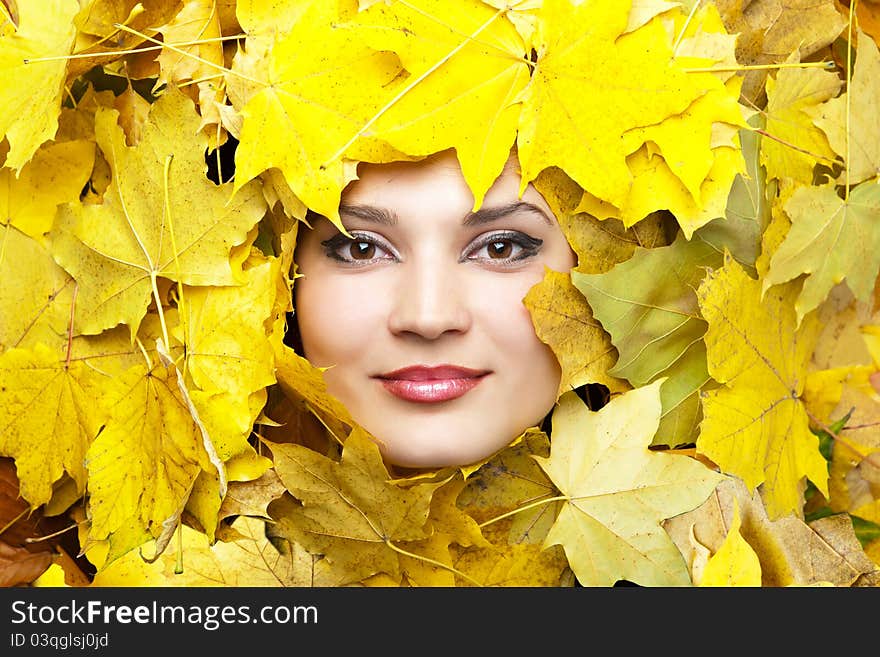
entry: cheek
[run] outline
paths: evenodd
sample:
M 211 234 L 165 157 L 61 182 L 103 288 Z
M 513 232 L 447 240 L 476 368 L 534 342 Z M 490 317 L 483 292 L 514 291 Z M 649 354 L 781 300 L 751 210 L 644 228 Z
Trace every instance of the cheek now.
M 522 301 L 532 286 L 543 278 L 543 268 L 538 272 L 523 273 L 521 277 L 504 277 L 490 285 L 485 285 L 473 306 L 486 329 L 487 334 L 492 336 L 498 348 L 509 354 L 528 354 L 529 358 L 522 361 L 524 369 L 530 367 L 533 362 L 538 369 L 546 369 L 547 356 L 555 363 L 551 349 L 537 337 L 530 314 Z
M 367 293 L 349 277 L 330 276 L 302 277 L 295 282 L 296 312 L 305 357 L 315 366 L 324 367 L 352 361 L 356 355 L 363 352 L 363 346 L 375 332 L 377 323 L 381 321 L 382 309 L 375 303 L 376 295 Z

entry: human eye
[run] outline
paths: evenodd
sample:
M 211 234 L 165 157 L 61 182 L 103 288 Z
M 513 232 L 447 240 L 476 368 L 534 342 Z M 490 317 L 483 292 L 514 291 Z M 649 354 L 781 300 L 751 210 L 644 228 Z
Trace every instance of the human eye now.
M 392 260 L 396 257 L 391 253 L 391 249 L 377 236 L 367 233 L 350 231 L 351 237 L 340 232 L 331 238 L 321 242 L 326 256 L 332 259 L 346 264 L 358 266 L 384 260 Z
M 472 242 L 466 250 L 464 259 L 479 261 L 491 265 L 503 265 L 523 261 L 533 257 L 538 254 L 543 241 L 518 231 L 497 231 L 480 236 Z

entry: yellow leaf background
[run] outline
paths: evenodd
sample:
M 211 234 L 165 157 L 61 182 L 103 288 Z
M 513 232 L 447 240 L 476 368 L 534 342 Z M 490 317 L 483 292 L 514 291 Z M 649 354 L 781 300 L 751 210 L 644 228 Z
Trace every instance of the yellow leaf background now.
M 861 2 L 855 11 L 832 0 L 670 2 L 545 0 L 332 2 L 36 0 L 22 3 L 0 31 L 0 454 L 14 462 L 23 503 L 79 527 L 52 540 L 58 555 L 36 586 L 611 586 L 622 581 L 645 586 L 875 586 L 880 578 L 880 363 L 878 297 L 877 11 Z M 478 207 L 514 147 L 524 188 L 533 183 L 553 209 L 579 260 L 571 272 L 549 272 L 523 299 L 538 335 L 554 352 L 564 372 L 550 426 L 529 428 L 484 462 L 402 475 L 387 467 L 370 437 L 327 390 L 322 373 L 285 343 L 297 274 L 293 256 L 298 227 L 309 209 L 337 221 L 340 195 L 361 162 L 412 160 L 453 148 Z

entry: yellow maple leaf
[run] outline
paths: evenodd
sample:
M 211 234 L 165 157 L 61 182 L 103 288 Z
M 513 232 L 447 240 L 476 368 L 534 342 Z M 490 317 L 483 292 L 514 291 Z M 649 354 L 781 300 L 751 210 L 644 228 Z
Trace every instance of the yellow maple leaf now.
M 632 0 L 628 20 L 627 27 L 624 33 L 630 32 L 640 27 L 656 16 L 665 12 L 674 11 L 678 11 L 680 7 L 677 2 L 671 2 L 664 0 Z
M 846 169 L 838 178 L 838 182 L 852 185 L 876 176 L 880 170 L 880 125 L 872 119 L 880 108 L 880 90 L 876 82 L 880 74 L 880 51 L 873 39 L 862 31 L 858 30 L 858 51 L 851 82 L 847 91 L 827 101 L 819 107 L 813 122 L 824 131 L 831 146 L 842 159 L 849 158 L 845 163 Z
M 30 236 L 41 239 L 52 226 L 57 206 L 62 203 L 77 201 L 85 183 L 89 180 L 93 165 L 95 149 L 94 143 L 86 140 L 76 140 L 45 145 L 36 151 L 33 156 L 16 175 L 13 170 L 6 167 L 0 168 L 0 215 L 8 222 Z
M 725 254 L 725 266 L 709 273 L 697 291 L 702 314 L 710 326 L 705 336 L 709 374 L 723 386 L 703 393 L 703 420 L 697 440 L 697 450 L 719 465 L 722 471 L 738 475 L 752 491 L 761 485 L 771 519 L 789 513 L 803 513 L 802 479 L 806 475 L 822 492 L 827 493 L 827 464 L 819 451 L 818 438 L 809 430 L 809 422 L 801 396 L 805 386 L 806 370 L 820 328 L 815 315 L 806 316 L 798 329 L 793 306 L 798 290 L 796 283 L 775 287 L 761 298 L 761 281 L 751 279 L 729 254 Z
M 246 104 L 238 108 L 244 120 L 235 156 L 235 193 L 260 173 L 273 167 L 279 169 L 293 192 L 305 205 L 341 226 L 338 209 L 341 192 L 354 173 L 342 162 L 344 148 L 390 98 L 389 84 L 401 71 L 399 59 L 392 53 L 375 51 L 348 30 L 333 28 L 338 16 L 336 3 L 312 2 L 287 33 L 274 42 L 267 56 L 265 79 L 253 78 L 253 84 L 260 89 L 244 99 Z M 389 146 L 365 139 L 357 141 L 362 149 L 346 157 L 372 155 L 371 159 L 382 160 L 381 154 L 395 153 Z M 248 73 L 232 69 L 240 75 L 251 77 Z
M 621 134 L 634 128 L 658 124 L 685 111 L 695 100 L 722 83 L 710 74 L 686 72 L 672 61 L 672 42 L 661 21 L 656 19 L 625 35 L 631 3 L 609 0 L 578 4 L 563 0 L 545 0 L 542 6 L 538 60 L 531 82 L 522 96 L 523 104 L 517 141 L 523 170 L 523 187 L 548 166 L 559 166 L 595 197 L 621 208 L 629 192 L 633 178 L 625 161 L 631 150 L 620 138 Z
M 839 385 L 833 388 L 836 404 L 828 412 L 828 425 L 847 416 L 846 424 L 835 434 L 829 468 L 828 505 L 836 512 L 846 512 L 861 519 L 880 524 L 880 495 L 878 489 L 880 466 L 880 438 L 876 428 L 880 419 L 880 396 L 870 384 L 867 369 L 854 367 L 823 371 L 830 374 L 842 369 Z
M 457 570 L 467 574 L 471 579 L 480 582 L 483 586 L 504 587 L 549 587 L 572 586 L 574 582 L 563 550 L 558 546 L 551 546 L 545 549 L 538 545 L 526 543 L 497 546 L 493 549 L 467 548 L 452 546 L 454 557 L 453 564 Z
M 516 0 L 512 3 L 508 0 L 485 0 L 486 4 L 501 10 L 505 10 L 507 19 L 515 26 L 528 50 L 533 46 L 533 40 L 539 19 L 538 17 L 543 0 Z
M 841 81 L 836 73 L 813 68 L 790 67 L 779 70 L 775 78 L 769 77 L 766 82 L 767 103 L 765 131 L 774 138 L 764 140 L 761 149 L 761 162 L 766 167 L 768 179 L 790 177 L 806 185 L 812 184 L 814 166 L 819 162 L 827 164 L 834 160 L 835 155 L 824 132 L 813 123 L 814 114 L 821 103 L 835 96 L 841 88 Z M 794 64 L 800 61 L 796 50 L 785 62 Z
M 761 138 L 757 130 L 743 129 L 739 133 L 742 155 L 746 165 L 746 171 L 737 174 L 730 188 L 724 213 L 694 233 L 691 239 L 697 238 L 715 247 L 721 255 L 726 247 L 736 260 L 746 267 L 751 276 L 756 273 L 756 262 L 761 251 L 762 235 L 771 220 L 771 204 L 767 202 L 767 198 L 774 198 L 777 188 L 776 180 L 767 184 L 764 168 L 760 164 L 760 152 Z M 752 128 L 763 129 L 763 118 L 759 113 L 749 118 L 748 123 Z
M 52 497 L 52 486 L 66 473 L 76 482 L 79 493 L 85 489 L 87 478 L 84 463 L 85 454 L 109 416 L 101 401 L 114 387 L 113 380 L 78 360 L 68 363 L 45 345 L 37 344 L 32 350 L 15 348 L 0 354 L 0 418 L 0 454 L 14 457 L 22 496 L 35 508 Z
M 536 333 L 540 339 L 551 347 L 562 368 L 562 375 L 557 395 L 589 383 L 601 383 L 614 393 L 630 388 L 625 382 L 607 373 L 616 360 L 615 350 L 607 334 L 593 317 L 593 313 L 586 299 L 573 284 L 569 274 L 546 269 L 544 279 L 532 287 L 523 299 L 523 303 L 530 313 Z
M 623 206 L 612 210 L 614 216 L 619 216 L 627 227 L 655 210 L 669 210 L 675 217 L 686 237 L 690 239 L 695 231 L 714 219 L 724 215 L 729 192 L 735 177 L 741 169 L 742 156 L 738 148 L 718 147 L 713 149 L 713 163 L 709 173 L 700 186 L 701 203 L 697 203 L 692 194 L 669 167 L 665 159 L 656 154 L 652 155 L 646 146 L 627 157 L 627 164 L 633 177 L 633 183 Z
M 462 491 L 469 483 L 465 478 L 456 476 L 444 481 L 442 485 L 436 489 L 432 497 L 429 519 L 435 533 L 442 534 L 449 540 L 463 546 L 477 545 L 484 546 L 489 545 L 475 520 L 456 504 Z
M 270 444 L 276 471 L 285 486 L 299 501 L 283 498 L 269 505 L 269 512 L 276 521 L 271 533 L 302 545 L 312 553 L 324 555 L 329 585 L 351 584 L 380 572 L 400 578 L 400 556 L 417 556 L 401 548 L 399 544 L 423 539 L 430 535 L 428 516 L 433 493 L 442 483 L 423 483 L 404 488 L 389 482 L 390 477 L 376 445 L 363 430 L 356 428 L 346 439 L 340 462 L 333 461 L 308 448 L 293 444 Z
M 470 544 L 458 540 L 450 546 L 454 567 L 485 586 L 557 586 L 571 584 L 564 574 L 570 573 L 564 551 L 558 546 L 544 547 L 544 541 L 557 515 L 561 502 L 555 498 L 556 489 L 532 456 L 548 456 L 550 447 L 548 436 L 541 431 L 532 431 L 523 436 L 521 440 L 497 453 L 466 479 L 466 485 L 456 499 L 456 505 L 477 521 L 484 540 Z M 470 585 L 470 581 L 458 577 L 456 585 Z
M 618 263 L 630 258 L 638 245 L 648 248 L 668 243 L 667 239 L 659 216 L 648 217 L 628 228 L 620 221 L 610 215 L 603 218 L 578 209 L 583 198 L 589 195 L 557 166 L 541 172 L 532 184 L 547 201 L 558 221 L 568 242 L 579 258 L 575 271 L 589 274 L 606 272 Z
M 207 392 L 196 389 L 190 389 L 188 394 L 220 458 L 224 461 L 251 451 L 248 439 L 267 399 L 267 392 L 264 388 L 248 395 L 226 392 Z
M 763 291 L 806 274 L 802 289 L 794 303 L 799 322 L 826 299 L 832 288 L 844 280 L 857 299 L 867 302 L 871 299 L 880 265 L 880 231 L 877 227 L 880 216 L 880 186 L 871 181 L 865 181 L 850 190 L 844 199 L 838 195 L 834 184 L 799 186 L 784 205 L 785 213 L 791 218 L 791 227 L 769 261 L 769 269 L 763 281 Z
M 554 499 L 556 491 L 551 481 L 532 457 L 537 456 L 545 457 L 549 455 L 550 444 L 548 436 L 544 432 L 535 430 L 525 434 L 521 440 L 497 453 L 466 479 L 467 484 L 455 502 L 480 524 L 483 534 L 496 545 L 532 544 L 541 545 L 559 510 L 559 501 Z
M 734 504 L 734 515 L 726 538 L 721 546 L 708 560 L 702 570 L 702 575 L 698 585 L 703 587 L 732 586 L 749 586 L 753 587 L 761 585 L 761 568 L 759 559 L 754 550 L 743 537 L 740 532 L 741 520 L 738 505 Z
M 431 529 L 428 538 L 401 543 L 406 550 L 416 556 L 400 555 L 400 578 L 396 581 L 389 575 L 385 573 L 369 578 L 372 586 L 380 585 L 377 577 L 386 576 L 396 586 L 443 586 L 447 587 L 465 584 L 484 583 L 472 573 L 464 573 L 459 578 L 449 566 L 453 563 L 456 546 L 483 547 L 491 545 L 484 537 L 474 519 L 456 505 L 456 500 L 466 483 L 462 476 L 447 478 L 447 471 L 440 470 L 433 473 L 420 473 L 413 476 L 394 480 L 395 485 L 405 487 L 422 484 L 425 477 L 442 482 L 432 495 L 428 520 Z M 386 581 L 383 585 L 393 585 Z
M 316 417 L 332 435 L 336 442 L 341 444 L 351 428 L 356 424 L 342 402 L 328 392 L 322 369 L 316 367 L 289 347 L 281 344 L 276 350 L 275 359 L 277 383 L 284 395 L 283 408 L 288 413 Z
M 180 325 L 172 332 L 187 348 L 185 370 L 199 390 L 209 392 L 224 391 L 236 396 L 244 397 L 275 382 L 274 367 L 274 349 L 267 336 L 266 325 L 274 310 L 277 278 L 281 275 L 278 258 L 260 258 L 251 262 L 242 273 L 242 286 L 184 286 L 180 301 Z
M 65 60 L 55 57 L 70 53 L 76 32 L 72 18 L 79 9 L 77 0 L 34 0 L 20 4 L 19 24 L 14 33 L 0 36 L 0 72 L 4 81 L 0 88 L 0 137 L 5 136 L 11 146 L 4 165 L 19 173 L 42 143 L 53 137 L 57 128 L 67 64 Z
M 8 226 L 0 239 L 0 280 L 4 281 L 0 288 L 0 352 L 16 347 L 32 349 L 39 345 L 46 347 L 62 362 L 69 358 L 72 363 L 86 363 L 88 367 L 109 377 L 124 371 L 133 365 L 143 362 L 143 356 L 139 348 L 133 345 L 127 328 L 112 330 L 93 336 L 77 336 L 72 334 L 70 322 L 77 308 L 74 280 L 55 263 L 47 248 L 35 239 L 27 236 L 12 226 Z M 150 345 L 154 342 L 158 325 L 157 317 L 154 313 L 147 315 L 141 334 L 142 340 Z
M 176 550 L 163 553 L 157 561 L 147 562 L 135 549 L 105 565 L 106 544 L 95 544 L 87 551 L 86 556 L 98 568 L 90 587 L 299 587 L 312 585 L 312 557 L 301 547 L 293 545 L 287 553 L 280 552 L 265 535 L 265 520 L 241 516 L 232 523 L 227 537 L 212 543 L 204 533 L 184 525 L 181 529 L 180 557 Z
M 184 82 L 194 84 L 198 91 L 198 102 L 202 128 L 209 138 L 210 148 L 216 148 L 226 139 L 226 135 L 221 133 L 221 106 L 225 104 L 226 95 L 224 85 L 215 83 L 219 71 L 225 71 L 225 60 L 221 35 L 221 19 L 215 0 L 189 0 L 163 29 L 163 42 L 172 46 L 163 49 L 157 59 L 161 70 L 156 81 L 156 87 L 166 84 L 177 85 Z M 193 44 L 181 46 L 175 44 Z
M 833 449 L 829 477 L 830 506 L 838 512 L 845 511 L 851 515 L 876 524 L 880 524 L 880 497 L 877 493 L 880 464 L 880 446 L 875 438 L 867 444 L 860 444 L 861 437 L 852 437 L 845 434 L 843 440 L 836 441 Z M 877 402 L 867 404 L 855 394 L 847 390 L 846 401 L 862 401 L 860 413 L 855 419 L 856 423 L 868 416 L 876 418 L 878 414 Z
M 702 208 L 710 201 L 719 202 L 712 197 L 722 196 L 726 201 L 726 193 L 709 195 L 714 189 L 705 185 L 706 178 L 719 179 L 725 184 L 723 191 L 727 191 L 735 175 L 745 168 L 740 157 L 733 158 L 723 169 L 718 166 L 720 147 L 712 148 L 713 128 L 717 122 L 724 122 L 732 126 L 741 127 L 745 125 L 741 110 L 736 100 L 738 94 L 723 87 L 718 90 L 711 90 L 696 100 L 681 114 L 667 119 L 657 126 L 632 130 L 625 134 L 626 141 L 634 144 L 633 152 L 644 143 L 651 142 L 659 147 L 665 164 L 678 181 L 683 185 L 696 208 Z M 632 224 L 635 218 L 642 218 L 634 216 L 621 217 L 627 225 Z M 695 229 L 690 222 L 683 222 L 689 234 Z
M 624 393 L 594 413 L 572 392 L 564 394 L 553 414 L 553 437 L 549 458 L 535 457 L 566 500 L 545 540 L 545 546 L 562 544 L 576 578 L 583 586 L 609 586 L 622 579 L 648 586 L 687 586 L 691 581 L 683 557 L 659 524 L 662 520 L 698 507 L 724 477 L 688 456 L 652 452 L 648 447 L 658 426 L 661 411 L 660 392 L 662 380 Z
M 223 500 L 219 516 L 221 520 L 231 516 L 244 515 L 264 518 L 271 521 L 267 508 L 270 502 L 282 495 L 286 489 L 273 468 L 271 459 L 259 455 L 253 458 L 259 465 L 260 474 L 246 479 L 237 474 L 234 462 L 229 464 L 228 470 L 231 479 L 237 479 L 231 481 L 227 495 Z
M 622 150 L 627 153 L 626 164 L 633 178 L 631 188 L 619 206 L 602 200 L 586 189 L 580 209 L 600 218 L 617 217 L 629 228 L 660 209 L 672 212 L 688 239 L 701 226 L 721 215 L 732 185 L 743 172 L 745 165 L 738 131 L 745 126 L 744 109 L 738 102 L 741 78 L 734 75 L 730 67 L 737 67 L 734 50 L 735 35 L 727 35 L 714 4 L 693 7 L 695 12 L 686 18 L 679 12 L 671 12 L 665 27 L 676 34 L 674 64 L 690 74 L 711 74 L 718 79 L 679 114 L 670 116 L 660 123 L 648 126 L 633 126 L 622 134 Z
M 716 178 L 721 173 L 715 165 L 717 159 L 715 134 L 722 126 L 735 130 L 746 126 L 739 100 L 739 94 L 742 78 L 727 72 L 718 73 L 721 83 L 697 98 L 680 114 L 669 117 L 660 124 L 635 128 L 623 134 L 628 151 L 635 151 L 643 144 L 649 143 L 658 149 L 670 171 L 680 180 L 698 207 L 705 205 L 707 199 L 703 198 L 703 185 L 714 166 Z M 676 25 L 677 35 L 676 64 L 691 71 L 710 69 L 717 63 L 736 66 L 734 51 L 735 35 L 727 35 L 714 3 L 701 6 L 683 25 Z M 735 162 L 723 175 L 728 187 L 733 178 L 744 167 L 742 160 Z
M 518 95 L 530 80 L 525 45 L 506 15 L 507 8 L 495 10 L 478 0 L 466 0 L 451 4 L 436 0 L 377 2 L 344 27 L 355 29 L 374 50 L 396 52 L 409 76 L 394 87 L 395 97 L 362 130 L 387 141 L 397 149 L 410 155 L 423 156 L 454 147 L 465 179 L 474 195 L 474 208 L 479 207 L 486 192 L 501 172 L 514 142 L 519 114 Z
M 91 522 L 89 541 L 110 540 L 111 547 L 108 561 L 114 560 L 129 550 L 142 544 L 146 539 L 158 537 L 167 531 L 166 523 L 175 526 L 200 470 L 214 471 L 206 453 L 202 435 L 179 388 L 175 372 L 160 363 L 155 363 L 150 367 L 143 365 L 133 367 L 118 379 L 118 391 L 106 401 L 111 416 L 105 428 L 89 448 L 85 461 L 88 472 L 88 505 Z
M 156 27 L 168 24 L 181 9 L 183 5 L 182 0 L 153 0 L 145 3 L 138 0 L 90 0 L 80 3 L 81 7 L 72 22 L 77 28 L 74 52 L 79 56 L 68 62 L 68 81 L 73 80 L 97 66 L 107 66 L 112 68 L 114 59 L 120 59 L 126 54 L 125 68 L 132 79 L 140 79 L 158 75 L 158 67 L 155 61 L 155 53 L 150 51 L 135 55 L 125 52 L 144 44 L 145 38 L 156 34 Z M 89 57 L 87 53 L 106 53 Z
M 45 247 L 13 226 L 6 226 L 0 239 L 0 279 L 3 283 L 0 287 L 0 352 L 13 347 L 29 347 L 42 343 L 60 354 L 66 342 L 74 282 L 54 261 Z
M 235 272 L 229 260 L 232 247 L 244 242 L 250 230 L 264 214 L 265 206 L 257 185 L 247 187 L 230 200 L 230 184 L 217 186 L 204 176 L 204 138 L 198 137 L 199 119 L 189 99 L 171 87 L 153 104 L 143 140 L 134 147 L 126 147 L 122 131 L 116 124 L 117 111 L 101 108 L 96 114 L 96 138 L 113 171 L 113 182 L 99 205 L 68 204 L 60 208 L 55 230 L 50 233 L 52 255 L 78 282 L 77 333 L 95 334 L 124 322 L 134 336 L 147 309 L 151 294 L 156 295 L 156 280 L 159 276 L 190 285 L 231 285 L 239 283 L 240 272 Z

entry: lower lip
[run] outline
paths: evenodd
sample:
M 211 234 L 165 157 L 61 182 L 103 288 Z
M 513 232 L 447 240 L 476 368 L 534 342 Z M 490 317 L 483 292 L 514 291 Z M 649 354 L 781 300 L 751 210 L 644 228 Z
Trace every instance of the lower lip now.
M 382 379 L 380 383 L 392 394 L 406 401 L 422 403 L 435 403 L 453 400 L 464 395 L 475 387 L 483 380 L 484 376 L 475 377 L 446 379 L 440 379 L 419 381 L 398 379 Z

